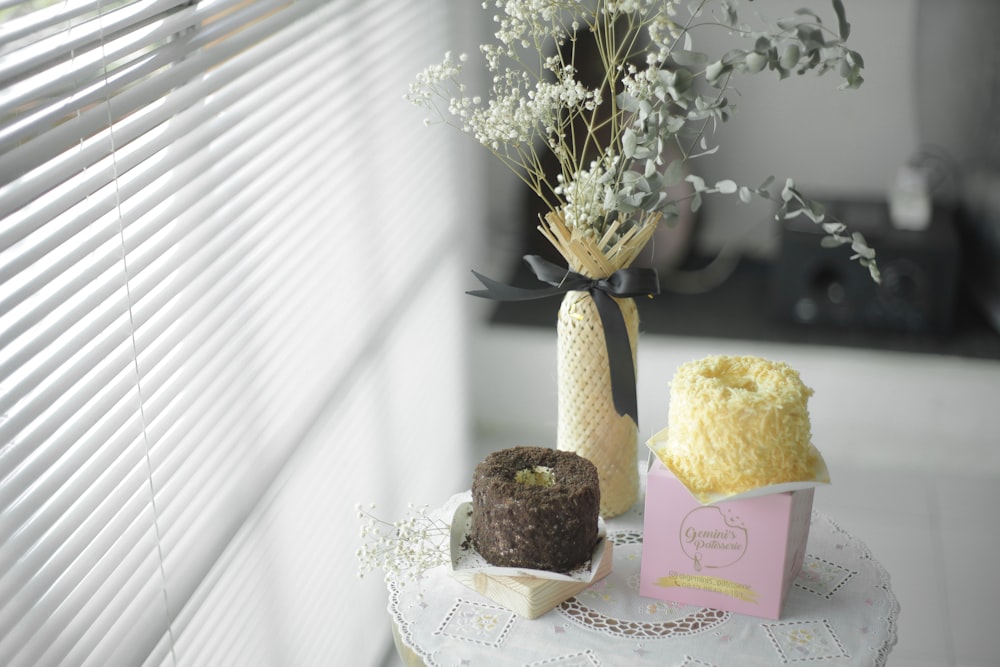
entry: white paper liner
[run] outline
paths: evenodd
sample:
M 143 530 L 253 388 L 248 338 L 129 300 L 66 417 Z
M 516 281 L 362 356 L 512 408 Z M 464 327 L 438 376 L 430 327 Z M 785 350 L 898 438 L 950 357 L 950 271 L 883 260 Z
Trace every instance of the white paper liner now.
M 452 572 L 464 574 L 479 573 L 492 576 L 525 577 L 548 580 L 569 582 L 592 583 L 596 576 L 603 557 L 606 544 L 606 526 L 602 518 L 598 517 L 598 542 L 588 563 L 566 573 L 524 568 L 500 567 L 489 564 L 472 544 L 470 538 L 472 502 L 464 502 L 456 508 L 451 523 L 451 538 L 450 543 Z
M 813 445 L 809 445 L 815 455 L 815 463 L 810 477 L 801 480 L 763 486 L 737 493 L 701 492 L 692 490 L 690 483 L 686 476 L 671 465 L 668 456 L 672 452 L 667 437 L 668 428 L 663 428 L 649 439 L 646 443 L 652 453 L 685 487 L 702 505 L 709 505 L 724 501 L 744 499 L 811 488 L 830 483 L 829 471 L 821 454 Z

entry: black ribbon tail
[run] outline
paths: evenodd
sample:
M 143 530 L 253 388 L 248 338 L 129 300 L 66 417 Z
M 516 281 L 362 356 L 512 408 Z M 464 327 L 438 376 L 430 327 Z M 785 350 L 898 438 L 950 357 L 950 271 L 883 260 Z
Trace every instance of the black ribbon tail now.
M 566 290 L 557 287 L 541 288 L 523 288 L 509 285 L 496 281 L 473 270 L 472 272 L 486 289 L 466 291 L 469 295 L 503 301 L 523 301 L 544 298 L 564 293 Z
M 593 289 L 590 293 L 602 322 L 608 355 L 609 371 L 613 402 L 617 413 L 623 416 L 629 416 L 638 425 L 638 413 L 636 391 L 636 378 L 631 345 L 625 320 L 620 308 L 613 298 L 604 291 Z

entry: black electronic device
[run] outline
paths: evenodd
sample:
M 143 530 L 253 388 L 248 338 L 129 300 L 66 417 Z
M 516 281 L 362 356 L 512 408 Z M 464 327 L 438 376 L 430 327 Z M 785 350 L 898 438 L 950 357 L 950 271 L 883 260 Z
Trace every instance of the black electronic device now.
M 822 229 L 803 216 L 782 222 L 780 253 L 773 270 L 771 304 L 775 317 L 803 324 L 946 334 L 952 327 L 960 261 L 960 247 L 952 215 L 946 210 L 936 209 L 927 228 L 920 230 L 895 229 L 890 222 L 888 203 L 881 201 L 844 201 L 828 205 L 828 212 L 854 230 L 860 231 L 877 254 L 877 263 L 881 272 L 881 284 L 875 284 L 866 269 L 850 259 L 851 247 L 825 248 L 821 246 Z

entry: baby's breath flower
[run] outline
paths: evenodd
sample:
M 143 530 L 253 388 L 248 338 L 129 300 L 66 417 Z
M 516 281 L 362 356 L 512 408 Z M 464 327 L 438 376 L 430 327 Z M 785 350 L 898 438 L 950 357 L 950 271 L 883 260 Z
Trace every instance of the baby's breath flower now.
M 375 506 L 371 505 L 366 509 L 359 505 L 355 508 L 361 521 L 360 534 L 362 545 L 356 552 L 359 562 L 358 577 L 376 570 L 382 570 L 402 586 L 418 581 L 425 570 L 447 563 L 449 558 L 448 548 L 450 535 L 450 526 L 445 522 L 430 516 L 427 507 L 409 504 L 407 516 L 394 522 L 385 521 L 374 514 Z
M 608 213 L 605 203 L 606 195 L 619 161 L 618 156 L 608 155 L 601 161 L 593 161 L 588 169 L 578 171 L 569 178 L 559 175 L 555 192 L 566 200 L 563 209 L 564 220 L 571 229 L 585 230 L 603 227 L 604 218 Z
M 416 78 L 409 86 L 409 93 L 405 98 L 417 106 L 431 107 L 432 100 L 446 90 L 446 86 L 450 83 L 459 86 L 458 79 L 461 73 L 461 65 L 455 61 L 453 54 L 449 50 L 441 63 L 429 66 L 422 72 L 418 74 Z M 465 63 L 466 57 L 463 53 L 458 59 Z

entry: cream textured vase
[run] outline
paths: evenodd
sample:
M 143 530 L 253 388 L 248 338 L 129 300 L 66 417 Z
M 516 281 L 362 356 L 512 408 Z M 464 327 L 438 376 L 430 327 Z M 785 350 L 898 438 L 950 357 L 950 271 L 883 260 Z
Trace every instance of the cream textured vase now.
M 618 414 L 613 401 L 607 348 L 601 319 L 593 300 L 587 292 L 573 291 L 564 296 L 559 312 L 557 324 L 558 344 L 557 348 L 558 402 L 557 448 L 574 452 L 593 462 L 599 473 L 601 496 L 601 515 L 606 518 L 617 516 L 627 511 L 637 500 L 639 491 L 637 425 L 631 417 Z M 633 298 L 614 299 L 619 304 L 628 333 L 634 369 L 638 332 L 638 312 Z

